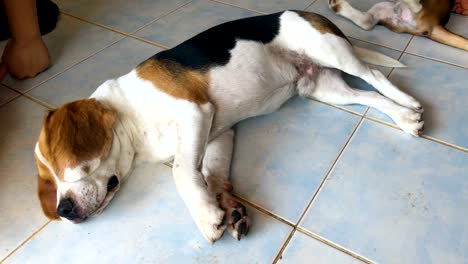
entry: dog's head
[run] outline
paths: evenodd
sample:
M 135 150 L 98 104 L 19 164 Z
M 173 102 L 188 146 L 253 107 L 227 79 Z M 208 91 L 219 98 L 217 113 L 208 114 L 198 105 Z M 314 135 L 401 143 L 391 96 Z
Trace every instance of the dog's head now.
M 117 168 L 119 159 L 119 145 L 115 143 L 113 129 L 117 113 L 94 99 L 85 99 L 66 104 L 47 113 L 35 150 L 35 157 L 38 170 L 38 193 L 44 213 L 51 219 L 66 219 L 74 223 L 79 223 L 88 217 L 101 211 L 109 202 L 119 188 L 121 177 Z

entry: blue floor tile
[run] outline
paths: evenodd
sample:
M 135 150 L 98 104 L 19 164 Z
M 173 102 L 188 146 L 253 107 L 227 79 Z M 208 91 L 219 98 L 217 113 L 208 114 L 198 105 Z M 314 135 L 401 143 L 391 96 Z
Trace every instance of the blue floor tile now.
M 468 67 L 468 56 L 467 51 L 465 51 L 455 48 L 430 40 L 426 38 L 418 37 L 414 37 L 410 43 L 406 51 L 415 54 L 423 56 L 466 67 Z M 448 23 L 446 26 L 449 30 L 466 38 L 468 38 L 468 17 L 459 15 L 452 13 Z
M 231 178 L 236 193 L 245 198 L 293 222 L 297 221 L 307 204 L 344 144 L 358 120 L 358 117 L 322 104 L 301 98 L 295 98 L 284 106 L 280 111 L 263 117 L 252 118 L 239 124 L 236 130 L 236 141 L 233 160 Z
M 316 0 L 271 0 L 267 1 L 255 0 L 220 0 L 218 1 L 238 6 L 252 10 L 264 13 L 268 13 L 279 12 L 288 9 L 298 10 L 302 10 L 315 1 Z
M 34 149 L 46 109 L 39 105 L 23 97 L 5 105 L 0 108 L 0 118 L 2 125 L 0 132 L 0 213 L 0 260 L 11 252 L 23 241 L 35 231 L 49 220 L 43 215 L 37 195 L 37 170 L 34 161 Z
M 398 87 L 412 95 L 421 102 L 425 110 L 424 114 L 425 126 L 425 134 L 468 149 L 468 117 L 466 113 L 468 98 L 468 69 L 461 68 L 406 54 L 400 60 L 409 67 L 401 69 L 396 69 L 391 75 L 389 79 Z M 389 118 L 376 110 L 372 109 L 367 115 L 391 122 Z
M 169 47 L 174 46 L 184 41 L 209 28 L 222 23 L 241 18 L 259 15 L 259 14 L 239 8 L 230 6 L 207 0 L 195 0 L 172 14 L 160 19 L 148 26 L 137 32 L 136 35 Z
M 57 0 L 57 3 L 62 11 L 66 12 L 79 17 L 108 26 L 127 33 L 131 33 L 154 20 L 176 9 L 184 4 L 190 2 L 187 0 L 156 1 L 152 0 L 135 0 L 131 1 L 123 0 L 115 0 L 111 1 L 105 0 L 75 0 L 71 1 L 67 0 Z
M 468 223 L 465 218 L 468 213 L 468 154 L 424 139 L 405 136 L 403 132 L 371 121 L 364 121 L 356 133 L 300 226 L 379 263 L 464 263 L 468 261 Z
M 51 58 L 51 67 L 33 78 L 22 80 L 15 79 L 9 76 L 3 80 L 3 83 L 20 91 L 25 92 L 66 69 L 83 60 L 102 49 L 123 38 L 123 36 L 111 31 L 89 24 L 68 16 L 62 15 L 55 30 L 43 37 L 43 39 L 49 51 Z
M 112 78 L 117 78 L 129 72 L 137 65 L 161 50 L 161 49 L 138 40 L 127 38 L 109 47 L 85 61 L 75 66 L 59 76 L 43 84 L 32 90 L 29 94 L 44 101 L 56 106 L 75 100 L 88 97 L 105 81 Z
M 51 223 L 22 248 L 23 249 L 9 259 L 9 263 L 166 263 L 271 263 L 290 231 L 290 227 L 251 208 L 247 209 L 253 221 L 253 225 L 248 236 L 239 241 L 226 234 L 212 246 L 206 242 L 196 227 L 176 190 L 169 168 L 163 165 L 145 165 L 137 168 L 102 214 L 79 225 L 75 225 L 57 221 Z
M 306 264 L 315 263 L 338 264 L 357 264 L 362 262 L 346 254 L 331 247 L 300 232 L 295 232 L 295 233 L 288 245 L 283 252 L 282 257 L 278 263 L 285 264 L 291 263 L 292 264 Z

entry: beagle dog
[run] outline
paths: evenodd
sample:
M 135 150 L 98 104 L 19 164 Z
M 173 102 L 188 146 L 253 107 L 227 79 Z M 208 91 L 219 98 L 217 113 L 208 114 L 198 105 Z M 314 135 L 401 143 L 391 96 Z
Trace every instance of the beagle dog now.
M 222 24 L 207 30 L 171 49 L 163 51 L 143 62 L 130 72 L 118 78 L 106 81 L 88 98 L 68 103 L 47 113 L 35 149 L 35 157 L 38 169 L 38 193 L 44 213 L 50 218 L 77 223 L 99 213 L 106 207 L 134 166 L 140 161 L 165 162 L 173 161 L 173 177 L 178 191 L 196 224 L 207 241 L 215 242 L 226 230 L 238 240 L 248 234 L 250 223 L 245 207 L 231 195 L 232 187 L 229 181 L 229 175 L 234 136 L 233 125 L 244 119 L 273 112 L 294 95 L 298 95 L 334 104 L 364 104 L 375 108 L 390 116 L 402 130 L 417 137 L 423 128 L 421 104 L 388 81 L 380 71 L 371 68 L 363 62 L 390 67 L 404 67 L 401 63 L 380 53 L 361 48 L 353 47 L 341 31 L 327 19 L 317 14 L 299 11 L 284 12 L 242 19 Z M 362 78 L 382 93 L 352 89 L 342 80 L 340 70 Z
M 338 14 L 350 20 L 364 30 L 370 30 L 377 24 L 381 24 L 395 32 L 402 33 L 406 33 L 429 38 L 435 41 L 457 48 L 468 51 L 468 39 L 449 31 L 444 27 L 449 19 L 450 13 L 453 9 L 455 4 L 455 0 L 394 0 L 377 3 L 366 12 L 359 11 L 353 7 L 345 0 L 329 0 L 329 7 Z

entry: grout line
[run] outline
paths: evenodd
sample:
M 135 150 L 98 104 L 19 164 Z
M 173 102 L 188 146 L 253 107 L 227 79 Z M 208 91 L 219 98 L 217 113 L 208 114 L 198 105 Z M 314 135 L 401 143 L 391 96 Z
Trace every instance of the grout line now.
M 23 96 L 28 99 L 47 108 L 51 110 L 56 109 L 57 107 L 33 96 L 28 94 L 24 94 Z
M 348 137 L 340 151 L 328 170 L 325 175 L 320 184 L 302 213 L 296 224 L 296 228 L 298 226 L 305 216 L 307 212 L 323 188 L 330 175 L 336 166 L 338 162 L 344 153 L 351 140 L 362 123 L 364 119 L 364 116 L 362 116 L 357 123 Z M 370 109 L 368 108 L 365 113 Z
M 360 41 L 375 45 L 381 47 L 396 51 L 403 52 L 404 54 L 408 54 L 417 57 L 422 58 L 441 63 L 464 69 L 468 69 L 468 66 L 466 66 L 446 61 L 444 61 L 440 59 L 430 57 L 414 53 L 406 51 L 406 50 L 410 43 L 413 38 L 412 37 L 409 43 L 408 41 L 408 44 L 404 49 L 403 51 L 398 49 L 382 45 L 383 44 L 375 43 L 367 40 L 359 39 L 354 37 L 346 36 L 351 39 Z
M 246 204 L 247 204 L 257 210 L 277 220 L 289 226 L 294 227 L 294 223 L 266 209 L 238 195 L 234 194 L 232 194 L 233 196 Z
M 248 200 L 247 199 L 233 193 L 231 194 L 242 202 L 243 202 L 247 204 L 251 207 L 283 223 L 292 227 L 294 227 L 294 224 L 290 221 L 278 215 L 277 215 L 270 211 L 260 206 L 255 203 Z M 166 166 L 172 168 L 172 164 L 168 162 L 162 164 Z
M 337 109 L 351 114 L 354 115 L 361 117 L 367 112 L 365 110 L 364 113 L 355 112 L 355 111 L 348 109 L 342 106 L 329 103 L 318 100 L 314 98 L 305 98 L 311 101 L 313 101 L 329 106 Z M 360 105 L 363 106 L 365 105 Z M 367 108 L 366 109 L 367 111 Z
M 124 39 L 126 37 L 122 37 L 106 46 L 100 49 L 86 57 L 75 62 L 63 69 L 56 73 L 55 73 L 36 84 L 24 91 L 17 89 L 6 84 L 2 84 L 5 86 L 21 94 L 22 95 L 24 95 L 28 93 L 34 89 L 62 74 L 81 63 L 99 53 L 105 49 L 112 46 L 118 42 Z
M 294 226 L 294 230 L 291 232 L 292 234 L 298 228 L 300 223 L 303 219 L 311 206 L 320 192 L 323 188 L 332 171 L 333 171 L 344 152 L 357 130 L 360 126 L 364 119 L 364 116 L 361 117 L 353 129 L 351 133 L 348 137 L 344 145 L 341 149 L 337 156 L 321 181 L 320 184 L 305 207 L 301 215 Z M 290 240 L 286 240 L 283 246 L 278 253 L 276 258 L 274 264 L 279 260 L 283 253 L 285 248 L 289 245 Z M 333 246 L 327 243 L 327 241 L 320 241 L 328 245 Z M 364 114 L 365 115 L 369 109 L 368 106 Z M 355 255 L 350 255 L 353 256 Z
M 29 236 L 18 245 L 18 246 L 2 259 L 1 258 L 0 263 L 3 263 L 10 257 L 15 253 L 24 245 L 28 242 L 37 234 L 44 229 L 50 222 L 51 224 L 51 220 L 46 220 L 48 221 L 41 226 Z
M 428 135 L 424 135 L 424 133 L 421 137 L 434 142 L 444 145 L 448 147 L 450 147 L 460 151 L 468 153 L 468 149 L 466 148 L 461 147 L 441 140 L 430 136 Z
M 272 264 L 276 264 L 277 263 L 282 259 L 284 251 L 289 244 L 296 231 L 296 228 L 294 228 L 290 233 L 286 239 L 278 252 L 275 257 L 272 263 Z
M 335 243 L 305 229 L 299 227 L 299 223 L 301 219 L 295 224 L 288 220 L 248 200 L 247 199 L 235 194 L 232 195 L 238 199 L 242 202 L 258 211 L 279 221 L 293 228 L 277 253 L 272 263 L 275 264 L 281 259 L 285 249 L 289 244 L 296 231 L 298 231 L 312 238 L 333 248 L 359 260 L 368 263 L 373 263 L 372 261 L 346 248 Z M 347 144 L 341 149 L 342 150 L 332 166 L 336 163 Z M 164 165 L 172 168 L 172 164 L 167 161 Z M 354 132 L 358 127 L 360 123 L 355 126 Z M 352 136 L 350 135 L 347 143 L 348 143 Z M 331 169 L 327 174 L 327 177 L 330 173 Z M 362 121 L 363 117 L 359 120 Z M 305 216 L 305 210 L 303 214 Z
M 120 30 L 100 23 L 96 22 L 80 17 L 73 15 L 73 14 L 61 11 L 62 14 L 76 19 L 89 24 L 103 28 L 124 36 L 127 37 L 139 40 L 147 43 L 151 45 L 159 47 L 163 49 L 167 49 L 170 48 L 166 46 L 153 41 L 147 40 L 138 36 L 134 35 L 136 33 L 142 29 L 157 21 L 178 11 L 193 2 L 190 0 L 175 9 L 168 12 L 159 16 L 138 28 L 133 31 L 129 33 Z M 120 39 L 121 40 L 124 38 Z
M 141 41 L 146 43 L 160 48 L 164 50 L 171 48 L 169 47 L 164 45 L 150 40 L 145 39 L 141 37 L 134 35 L 129 35 L 128 37 Z
M 317 0 L 313 0 L 311 4 L 309 4 L 306 8 L 302 9 L 305 11 L 309 8 L 314 4 L 316 4 L 314 3 L 318 1 Z
M 349 36 L 346 36 L 347 38 L 360 41 L 370 44 L 375 45 L 381 47 L 382 47 L 393 50 L 394 51 L 403 52 L 403 50 L 401 50 L 391 47 L 386 46 L 382 44 L 377 43 L 367 40 L 357 38 Z
M 422 134 L 420 137 L 433 142 L 438 143 L 457 150 L 468 153 L 468 149 L 442 140 L 428 135 Z M 378 123 L 382 125 L 386 126 L 402 131 L 398 126 L 392 123 L 370 116 L 365 116 L 365 119 Z
M 156 46 L 163 49 L 169 49 L 164 45 L 135 36 L 131 34 L 135 33 L 141 29 L 145 27 L 159 19 L 171 14 L 191 3 L 193 1 L 189 1 L 175 9 L 153 20 L 148 23 L 137 29 L 133 32 L 129 34 L 115 29 L 98 23 L 81 18 L 65 12 L 61 11 L 61 14 L 67 16 L 74 18 L 83 22 L 91 24 L 114 32 L 124 36 L 122 37 L 87 56 L 84 58 L 73 63 L 67 67 L 52 75 L 46 78 L 28 89 L 24 91 L 15 88 L 5 84 L 3 84 L 4 86 L 21 94 L 21 95 L 25 95 L 34 89 L 47 82 L 53 79 L 59 75 L 64 73 L 70 69 L 74 67 L 88 59 L 96 55 L 106 49 L 112 46 L 128 37 L 142 41 L 151 45 Z M 45 103 L 43 105 L 49 104 L 39 100 L 39 102 Z
M 226 5 L 242 9 L 257 13 L 262 14 L 268 14 L 266 13 L 252 9 L 251 9 L 244 7 L 238 6 L 230 3 L 224 2 L 220 0 L 209 0 L 211 1 L 220 3 Z
M 126 37 L 135 39 L 146 42 L 147 43 L 151 45 L 159 47 L 160 48 L 167 49 L 169 48 L 161 44 L 148 40 L 142 38 L 134 35 L 131 35 L 143 28 L 138 29 L 132 33 L 126 33 L 99 23 L 98 23 L 75 16 L 71 14 L 65 13 L 61 13 L 67 16 L 69 16 L 81 21 L 87 23 L 112 31 L 115 33 L 122 35 L 123 37 L 120 41 Z M 156 20 L 152 21 L 155 22 Z M 145 26 L 147 26 L 146 23 Z
M 399 51 L 400 53 L 399 57 L 397 59 L 399 62 L 400 60 L 404 54 L 404 52 L 409 45 L 411 41 L 413 38 L 413 36 L 412 36 L 405 47 L 403 51 Z M 388 74 L 386 76 L 387 80 L 388 79 L 395 69 L 396 68 L 392 68 Z M 362 116 L 366 116 L 368 111 L 366 111 L 366 113 Z M 376 90 L 374 87 L 373 88 Z M 370 108 L 369 106 L 368 108 Z
M 96 26 L 104 28 L 119 34 L 126 36 L 130 36 L 140 30 L 156 21 L 169 15 L 175 12 L 184 7 L 192 2 L 192 0 L 190 0 L 170 11 L 166 13 L 160 15 L 131 32 L 129 33 L 120 30 L 109 26 L 80 17 L 67 12 L 61 11 L 60 12 L 65 15 L 68 16 L 72 17 L 86 23 L 92 24 Z
M 161 19 L 174 13 L 175 13 L 184 7 L 192 3 L 194 1 L 190 0 L 186 2 L 173 10 L 161 15 L 158 17 L 145 24 L 139 28 L 128 34 L 130 35 L 134 34 L 140 30 L 146 27 L 160 19 Z
M 15 90 L 13 90 L 15 93 L 15 95 L 5 101 L 1 103 L 0 102 L 0 107 L 4 106 L 17 99 L 21 97 L 21 94 L 17 94 L 19 93 Z M 12 89 L 6 86 L 4 87 L 11 90 L 12 90 Z
M 297 227 L 297 231 L 323 243 L 334 248 L 335 249 L 353 257 L 359 260 L 370 264 L 375 263 L 375 262 L 353 251 L 343 247 L 342 246 L 331 241 L 317 234 L 303 228 L 299 227 Z
M 460 68 L 464 69 L 468 69 L 468 66 L 461 65 L 445 61 L 435 58 L 433 58 L 422 55 L 417 54 L 410 52 L 405 51 L 405 54 L 407 54 L 418 57 L 430 60 L 441 63 L 449 65 Z

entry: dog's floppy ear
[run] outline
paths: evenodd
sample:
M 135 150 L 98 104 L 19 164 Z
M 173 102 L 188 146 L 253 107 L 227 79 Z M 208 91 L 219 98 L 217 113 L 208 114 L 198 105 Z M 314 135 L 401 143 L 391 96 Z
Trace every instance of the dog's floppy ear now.
M 38 194 L 41 204 L 42 209 L 44 213 L 48 218 L 53 219 L 59 219 L 59 215 L 58 217 L 56 206 L 57 204 L 57 193 L 56 195 L 57 190 L 55 184 L 52 182 L 44 179 L 40 176 L 38 174 Z
M 51 219 L 59 219 L 56 208 L 57 204 L 57 191 L 56 184 L 53 180 L 53 178 L 50 174 L 49 169 L 36 158 L 36 162 L 38 169 L 39 174 L 37 175 L 38 181 L 38 195 L 41 205 L 43 211 L 46 216 Z

